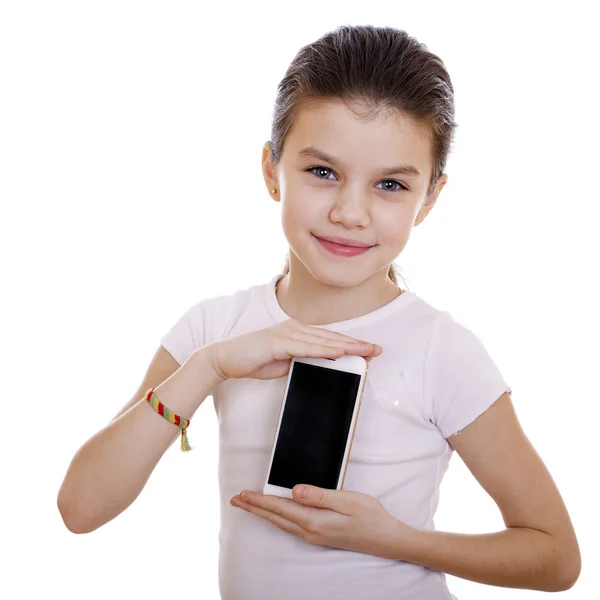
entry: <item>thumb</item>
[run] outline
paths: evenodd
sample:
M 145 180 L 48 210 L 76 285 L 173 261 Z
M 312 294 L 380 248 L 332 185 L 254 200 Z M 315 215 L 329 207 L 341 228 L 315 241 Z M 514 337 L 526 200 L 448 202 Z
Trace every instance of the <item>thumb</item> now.
M 292 491 L 294 499 L 298 500 L 304 504 L 322 508 L 327 508 L 341 512 L 345 512 L 341 509 L 348 506 L 351 501 L 349 496 L 349 492 L 341 490 L 333 490 L 305 484 L 301 484 L 294 487 Z

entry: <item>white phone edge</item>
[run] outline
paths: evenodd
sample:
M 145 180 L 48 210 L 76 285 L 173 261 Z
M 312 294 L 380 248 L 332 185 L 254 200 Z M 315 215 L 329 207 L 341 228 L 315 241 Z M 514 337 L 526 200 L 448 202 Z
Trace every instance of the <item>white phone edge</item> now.
M 343 355 L 335 360 L 322 357 L 296 357 L 292 358 L 283 396 L 277 425 L 272 444 L 272 448 L 264 486 L 263 493 L 288 498 L 293 498 L 292 489 L 267 483 L 268 482 L 275 451 L 275 447 L 280 428 L 294 365 L 298 362 L 320 366 L 334 370 L 339 370 L 361 375 L 357 396 L 355 400 L 353 413 L 340 473 L 336 486 L 337 491 L 343 489 L 346 472 L 363 395 L 368 369 L 368 362 L 364 357 L 357 355 Z

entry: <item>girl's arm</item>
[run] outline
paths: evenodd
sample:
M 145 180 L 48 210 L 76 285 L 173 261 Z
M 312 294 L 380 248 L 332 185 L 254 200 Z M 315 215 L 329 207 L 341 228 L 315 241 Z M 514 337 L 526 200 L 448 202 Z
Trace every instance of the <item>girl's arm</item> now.
M 550 474 L 520 426 L 509 394 L 505 393 L 486 411 L 472 423 L 448 440 L 477 480 L 494 500 L 501 511 L 507 530 L 485 534 L 464 534 L 414 529 L 409 538 L 399 539 L 394 557 L 466 579 L 489 585 L 547 591 L 562 591 L 571 588 L 580 574 L 581 564 L 580 550 L 570 517 L 560 494 Z
M 136 394 L 110 423 L 84 443 L 72 459 L 58 494 L 57 504 L 66 527 L 74 533 L 89 533 L 113 519 L 131 505 L 141 492 L 160 459 L 173 442 L 181 436 L 181 429 L 157 413 L 144 398 L 144 393 L 153 386 L 160 401 L 175 413 L 189 419 L 219 382 L 209 357 L 210 345 L 196 350 L 182 366 L 160 345 Z M 106 395 L 110 398 L 111 390 L 108 386 Z

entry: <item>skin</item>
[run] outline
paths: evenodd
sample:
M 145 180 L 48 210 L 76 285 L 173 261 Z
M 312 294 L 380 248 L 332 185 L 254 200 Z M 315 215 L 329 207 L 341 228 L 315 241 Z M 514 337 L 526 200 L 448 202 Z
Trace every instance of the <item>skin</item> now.
M 290 248 L 290 273 L 280 281 L 277 292 L 279 302 L 285 312 L 302 323 L 320 325 L 353 318 L 372 311 L 388 303 L 402 292 L 388 277 L 389 266 L 408 243 L 413 227 L 423 221 L 430 212 L 447 180 L 447 174 L 441 175 L 431 196 L 425 197 L 433 165 L 429 128 L 405 113 L 381 111 L 376 117 L 366 121 L 358 116 L 366 107 L 357 103 L 346 103 L 339 100 L 321 100 L 301 107 L 287 136 L 279 164 L 273 165 L 270 141 L 264 145 L 262 157 L 263 175 L 269 194 L 281 204 L 282 227 Z M 326 251 L 311 234 L 322 236 L 341 236 L 377 245 L 364 254 L 352 257 L 339 257 Z M 338 160 L 339 166 L 316 158 L 298 156 L 299 151 L 310 145 L 324 151 Z M 414 164 L 420 175 L 380 175 L 380 168 Z M 305 171 L 314 166 L 324 167 L 328 170 L 315 169 L 311 172 Z

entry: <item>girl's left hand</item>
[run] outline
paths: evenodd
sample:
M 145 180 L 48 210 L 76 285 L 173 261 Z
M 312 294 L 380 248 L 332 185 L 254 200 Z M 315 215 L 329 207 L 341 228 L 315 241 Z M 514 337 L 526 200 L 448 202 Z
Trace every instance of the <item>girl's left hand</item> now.
M 304 484 L 295 486 L 293 490 L 294 499 L 284 498 L 249 490 L 231 498 L 231 504 L 270 521 L 282 530 L 289 532 L 314 545 L 320 545 L 360 552 L 391 559 L 401 559 L 398 550 L 414 530 L 391 515 L 379 500 L 371 496 L 353 491 L 333 490 Z M 300 495 L 305 487 L 307 492 L 305 496 Z

